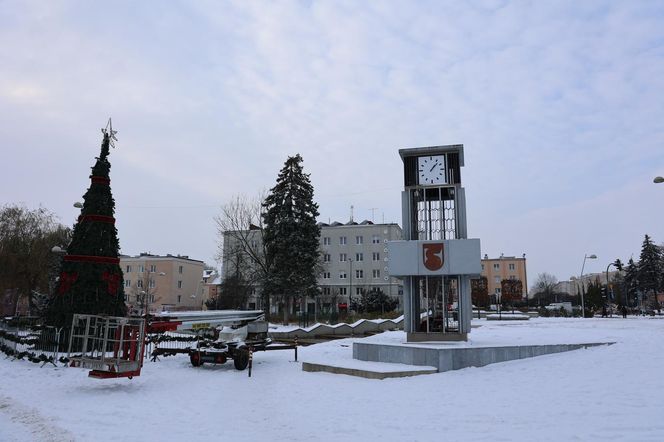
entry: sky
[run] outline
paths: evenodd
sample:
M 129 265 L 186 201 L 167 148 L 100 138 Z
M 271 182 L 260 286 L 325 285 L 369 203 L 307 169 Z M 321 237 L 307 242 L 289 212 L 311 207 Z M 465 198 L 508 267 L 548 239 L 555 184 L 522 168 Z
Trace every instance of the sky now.
M 586 262 L 585 272 L 601 272 L 615 259 L 638 258 L 645 233 L 664 243 L 664 184 L 653 184 L 654 176 L 664 175 L 664 3 L 655 1 L 497 1 L 475 2 L 439 1 L 175 1 L 161 2 L 17 1 L 0 1 L 0 205 L 21 203 L 31 208 L 42 206 L 56 213 L 63 224 L 72 225 L 78 213 L 72 203 L 82 200 L 101 141 L 101 129 L 111 116 L 118 140 L 109 158 L 121 253 L 133 255 L 141 252 L 183 254 L 215 266 L 218 238 L 214 218 L 221 206 L 239 194 L 251 198 L 272 187 L 285 160 L 299 152 L 314 187 L 321 221 L 348 221 L 353 206 L 354 219 L 401 223 L 402 164 L 397 151 L 402 148 L 463 143 L 466 156 L 461 180 L 466 190 L 469 237 L 480 238 L 484 255 L 527 256 L 529 286 L 544 271 L 564 280 L 580 273 L 585 254 L 599 257 Z

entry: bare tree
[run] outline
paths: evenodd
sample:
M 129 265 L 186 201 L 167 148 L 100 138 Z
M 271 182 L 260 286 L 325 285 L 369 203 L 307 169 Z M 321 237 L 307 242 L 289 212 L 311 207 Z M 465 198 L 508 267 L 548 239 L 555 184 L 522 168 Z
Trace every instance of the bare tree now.
M 265 191 L 254 198 L 249 198 L 243 195 L 237 195 L 228 203 L 221 207 L 221 213 L 214 218 L 217 227 L 218 241 L 218 252 L 217 257 L 227 268 L 222 269 L 225 278 L 232 275 L 240 277 L 249 284 L 262 286 L 269 273 L 272 263 L 268 260 L 264 245 L 263 234 L 262 204 L 265 198 Z M 269 316 L 270 302 L 268 294 L 262 291 L 263 309 Z
M 156 285 L 155 276 L 160 276 L 164 274 L 151 271 L 145 271 L 140 279 L 137 280 L 137 284 L 132 289 L 130 295 L 130 301 L 135 300 L 134 308 L 137 309 L 140 314 L 149 314 L 150 306 L 161 300 L 161 297 L 158 296 L 158 292 Z M 133 300 L 131 298 L 133 295 Z
M 20 205 L 6 205 L 0 209 L 0 293 L 10 290 L 16 293 L 16 303 L 20 297 L 27 297 L 30 312 L 34 311 L 33 295 L 35 292 L 43 294 L 49 292 L 49 276 L 54 277 L 53 273 L 58 270 L 53 268 L 54 256 L 51 249 L 55 246 L 66 247 L 70 240 L 71 231 L 60 224 L 54 214 L 43 208 L 32 210 Z
M 532 289 L 534 295 L 533 297 L 544 301 L 545 304 L 551 303 L 557 293 L 556 288 L 558 284 L 558 280 L 555 276 L 545 272 L 539 274 Z

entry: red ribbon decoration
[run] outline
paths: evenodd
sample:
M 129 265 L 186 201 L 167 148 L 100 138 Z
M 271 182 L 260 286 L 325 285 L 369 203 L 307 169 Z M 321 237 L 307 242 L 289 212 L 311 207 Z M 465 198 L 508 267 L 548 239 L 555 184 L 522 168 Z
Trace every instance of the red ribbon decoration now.
M 110 185 L 110 179 L 108 178 L 97 176 L 90 176 L 92 184 L 101 184 Z
M 102 280 L 108 282 L 108 293 L 112 295 L 116 295 L 117 293 L 120 277 L 120 275 L 114 273 L 110 273 L 106 271 L 102 275 Z
M 78 274 L 75 272 L 70 273 L 62 272 L 60 276 L 58 294 L 61 295 L 69 291 L 69 290 L 78 277 Z
M 78 219 L 79 222 L 86 221 L 91 221 L 102 222 L 112 224 L 116 223 L 114 217 L 110 216 L 102 215 L 80 215 Z
M 90 262 L 104 264 L 119 264 L 120 260 L 119 258 L 111 257 L 94 256 L 82 255 L 65 255 L 63 259 L 64 261 L 73 262 Z

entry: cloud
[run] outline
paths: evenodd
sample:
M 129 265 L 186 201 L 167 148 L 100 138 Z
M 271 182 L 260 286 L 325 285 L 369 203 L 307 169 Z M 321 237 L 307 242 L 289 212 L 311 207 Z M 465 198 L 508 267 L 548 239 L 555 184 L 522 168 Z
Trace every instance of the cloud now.
M 462 172 L 468 198 L 470 231 L 480 233 L 489 255 L 526 253 L 534 258 L 529 272 L 550 271 L 563 278 L 576 271 L 571 247 L 587 237 L 604 244 L 605 236 L 591 233 L 609 216 L 627 227 L 611 234 L 621 253 L 650 224 L 617 208 L 629 202 L 633 214 L 651 205 L 657 194 L 642 188 L 635 194 L 628 189 L 664 167 L 662 118 L 664 111 L 663 9 L 657 3 L 483 2 L 223 2 L 202 1 L 193 3 L 118 3 L 112 9 L 77 3 L 10 3 L 0 17 L 0 39 L 15 43 L 0 47 L 0 111 L 9 117 L 0 123 L 0 134 L 17 148 L 10 154 L 16 170 L 30 171 L 31 156 L 37 152 L 60 173 L 42 169 L 39 176 L 62 185 L 57 191 L 36 186 L 31 172 L 4 174 L 2 184 L 17 183 L 13 190 L 0 193 L 3 201 L 41 199 L 46 206 L 68 207 L 71 195 L 82 195 L 86 170 L 98 146 L 98 130 L 110 114 L 120 131 L 118 149 L 113 154 L 114 189 L 118 205 L 174 207 L 159 214 L 159 229 L 179 232 L 189 240 L 176 243 L 170 233 L 144 239 L 135 231 L 156 214 L 132 208 L 120 234 L 125 249 L 157 249 L 147 243 L 192 249 L 167 251 L 210 259 L 214 233 L 210 219 L 181 218 L 181 206 L 214 206 L 239 193 L 251 194 L 272 186 L 285 157 L 299 152 L 316 188 L 322 219 L 347 219 L 352 204 L 357 218 L 375 218 L 400 222 L 401 163 L 396 150 L 403 147 L 465 143 L 466 167 Z M 629 201 L 615 201 L 615 210 L 604 209 L 597 200 L 616 193 Z M 176 223 L 193 223 L 190 233 Z

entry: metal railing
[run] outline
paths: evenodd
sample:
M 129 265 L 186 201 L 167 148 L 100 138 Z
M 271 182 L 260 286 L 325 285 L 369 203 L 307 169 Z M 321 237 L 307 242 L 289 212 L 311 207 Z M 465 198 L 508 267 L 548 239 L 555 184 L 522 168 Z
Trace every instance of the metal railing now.
M 19 359 L 27 359 L 35 363 L 41 363 L 43 367 L 47 362 L 55 365 L 66 350 L 68 331 L 67 329 L 44 326 L 39 326 L 17 325 L 5 320 L 0 320 L 0 350 L 7 355 L 6 358 Z

